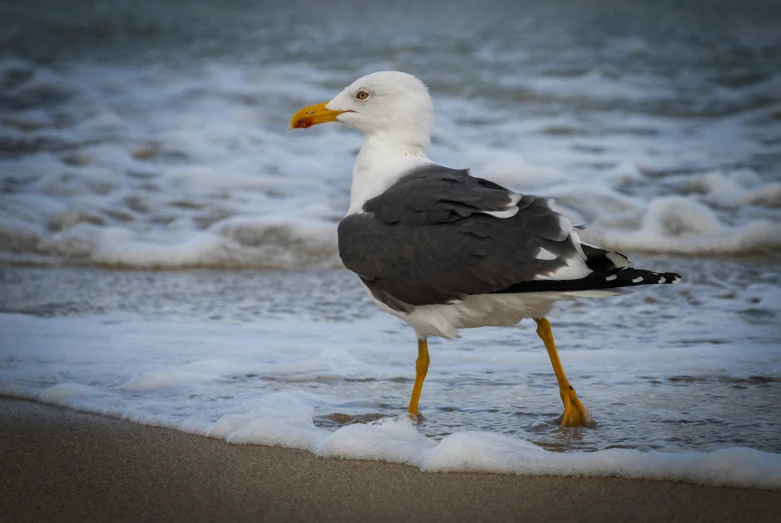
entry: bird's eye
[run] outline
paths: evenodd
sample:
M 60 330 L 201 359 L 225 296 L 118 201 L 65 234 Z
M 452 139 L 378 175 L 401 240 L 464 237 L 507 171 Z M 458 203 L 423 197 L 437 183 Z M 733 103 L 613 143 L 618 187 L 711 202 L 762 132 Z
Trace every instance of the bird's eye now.
M 357 92 L 356 97 L 359 100 L 365 100 L 369 98 L 369 96 L 370 96 L 368 92 L 364 90 L 362 90 Z

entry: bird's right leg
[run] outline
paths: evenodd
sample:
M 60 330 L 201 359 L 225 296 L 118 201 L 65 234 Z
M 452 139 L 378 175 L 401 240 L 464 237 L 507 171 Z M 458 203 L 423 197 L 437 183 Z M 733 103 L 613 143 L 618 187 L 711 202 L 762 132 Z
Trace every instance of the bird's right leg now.
M 418 357 L 416 361 L 416 377 L 408 409 L 410 416 L 419 421 L 418 405 L 424 380 L 426 376 L 430 361 L 428 351 L 427 340 L 418 340 Z
M 564 407 L 564 412 L 561 418 L 561 426 L 588 426 L 593 425 L 590 415 L 578 398 L 574 389 L 570 384 L 567 378 L 559 358 L 553 337 L 550 322 L 545 318 L 534 318 L 537 325 L 537 334 L 544 342 L 550 358 L 560 389 L 560 394 Z

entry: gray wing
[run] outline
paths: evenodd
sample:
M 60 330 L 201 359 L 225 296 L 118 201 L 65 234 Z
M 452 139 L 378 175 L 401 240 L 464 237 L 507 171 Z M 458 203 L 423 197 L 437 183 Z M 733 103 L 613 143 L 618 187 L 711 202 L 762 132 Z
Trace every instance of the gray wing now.
M 488 294 L 602 289 L 653 283 L 676 283 L 681 277 L 672 273 L 658 273 L 630 268 L 627 258 L 620 254 L 582 243 L 571 222 L 551 208 L 550 199 L 514 193 L 492 182 L 470 176 L 467 172 L 434 165 L 408 174 L 382 194 L 366 202 L 361 213 L 350 215 L 341 221 L 338 229 L 340 257 L 347 268 L 358 274 L 376 298 L 396 310 L 407 311 L 417 306 L 458 301 L 470 295 Z
M 450 302 L 475 294 L 483 294 L 505 290 L 516 284 L 554 273 L 582 256 L 570 236 L 572 225 L 568 220 L 551 209 L 547 199 L 514 193 L 492 182 L 472 177 L 465 172 L 433 166 L 407 175 L 381 195 L 366 202 L 364 212 L 348 216 L 339 223 L 339 252 L 346 267 L 359 275 L 378 299 L 402 311 L 405 303 L 411 306 Z

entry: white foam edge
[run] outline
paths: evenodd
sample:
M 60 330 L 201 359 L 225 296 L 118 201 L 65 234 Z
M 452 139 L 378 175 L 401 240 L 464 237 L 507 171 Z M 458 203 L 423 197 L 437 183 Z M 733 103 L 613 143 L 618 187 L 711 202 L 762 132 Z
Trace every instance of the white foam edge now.
M 318 396 L 300 392 L 273 393 L 257 400 L 250 401 L 213 423 L 198 418 L 174 419 L 144 412 L 97 409 L 90 405 L 90 398 L 101 392 L 80 384 L 64 383 L 43 391 L 19 388 L 0 387 L 0 394 L 11 395 L 129 420 L 146 425 L 159 426 L 224 440 L 233 444 L 254 444 L 307 450 L 320 457 L 379 461 L 408 464 L 426 472 L 457 472 L 621 478 L 678 481 L 702 485 L 781 490 L 781 455 L 743 447 L 733 447 L 707 452 L 692 451 L 669 453 L 631 449 L 609 449 L 592 452 L 554 452 L 545 450 L 526 440 L 496 433 L 473 431 L 454 433 L 437 442 L 421 434 L 413 421 L 406 416 L 387 418 L 371 423 L 346 425 L 332 432 L 314 425 L 314 414 Z

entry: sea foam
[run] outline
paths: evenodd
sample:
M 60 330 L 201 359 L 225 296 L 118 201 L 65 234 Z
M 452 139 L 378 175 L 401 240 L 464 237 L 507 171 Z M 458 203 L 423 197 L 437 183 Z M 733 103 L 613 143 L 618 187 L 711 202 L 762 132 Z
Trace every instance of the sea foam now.
M 347 210 L 351 168 L 361 136 L 338 126 L 321 126 L 305 132 L 287 132 L 286 119 L 300 105 L 335 95 L 333 85 L 349 81 L 342 73 L 318 71 L 307 65 L 276 64 L 259 69 L 229 65 L 197 65 L 179 72 L 175 83 L 157 66 L 134 68 L 84 63 L 52 68 L 18 60 L 0 61 L 0 78 L 11 112 L 0 124 L 0 150 L 7 151 L 0 163 L 0 260 L 22 263 L 72 263 L 137 269 L 218 268 L 298 268 L 340 266 L 336 246 L 336 223 Z M 434 91 L 438 109 L 432 159 L 450 167 L 471 168 L 474 175 L 492 179 L 518 191 L 556 197 L 561 211 L 588 226 L 583 239 L 619 250 L 696 254 L 760 254 L 781 251 L 779 172 L 728 167 L 763 153 L 750 120 L 724 119 L 701 129 L 696 150 L 677 119 L 647 116 L 642 110 L 618 117 L 605 110 L 597 130 L 569 113 L 543 116 L 528 113 L 525 104 L 507 105 L 501 111 L 485 101 Z M 672 97 L 662 85 L 637 87 L 631 78 L 613 78 L 599 70 L 573 77 L 513 76 L 496 81 L 497 88 L 512 92 L 518 84 L 531 93 L 567 103 L 574 97 L 589 105 L 614 97 L 640 109 L 645 101 Z M 762 84 L 751 88 L 766 98 L 770 88 Z M 45 94 L 48 103 L 40 106 L 28 102 Z M 722 95 L 731 101 L 736 93 L 726 90 Z
M 595 430 L 556 428 L 555 413 L 560 408 L 547 356 L 537 345 L 522 343 L 525 333 L 516 329 L 480 329 L 460 340 L 432 345 L 432 364 L 426 384 L 422 426 L 403 415 L 405 401 L 414 359 L 413 342 L 405 351 L 403 332 L 392 317 L 378 314 L 362 321 L 313 321 L 298 313 L 295 318 L 260 320 L 245 325 L 228 322 L 144 321 L 118 314 L 79 318 L 40 318 L 18 315 L 0 315 L 1 340 L 0 393 L 219 439 L 235 444 L 273 445 L 307 450 L 325 458 L 378 460 L 406 464 L 427 472 L 460 472 L 638 478 L 676 480 L 705 485 L 781 489 L 781 454 L 737 446 L 731 440 L 755 441 L 768 430 L 774 440 L 772 400 L 781 365 L 771 328 L 758 323 L 749 329 L 715 310 L 709 312 L 717 322 L 676 327 L 657 318 L 659 308 L 630 311 L 648 318 L 650 324 L 639 333 L 624 331 L 619 345 L 590 328 L 589 348 L 571 349 L 582 336 L 576 325 L 594 323 L 605 311 L 596 304 L 570 309 L 571 326 L 556 329 L 562 356 L 583 400 L 593 408 L 599 424 Z M 778 292 L 759 286 L 745 290 L 752 306 L 779 310 Z M 696 337 L 722 340 L 717 344 L 684 342 Z M 648 336 L 655 350 L 636 350 Z M 701 441 L 701 451 L 687 448 L 686 440 Z M 740 307 L 741 297 L 730 301 Z

